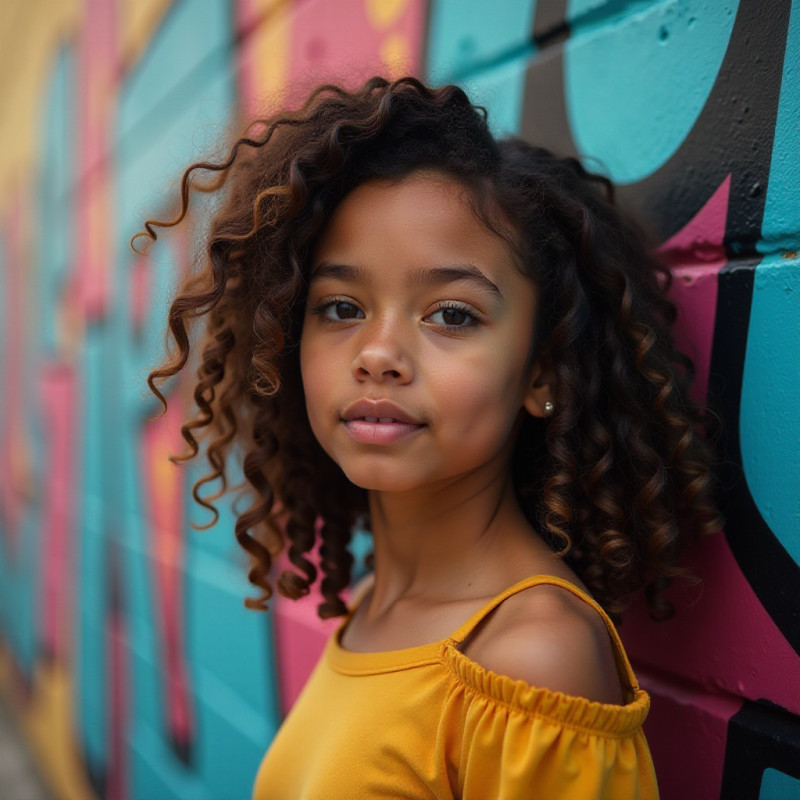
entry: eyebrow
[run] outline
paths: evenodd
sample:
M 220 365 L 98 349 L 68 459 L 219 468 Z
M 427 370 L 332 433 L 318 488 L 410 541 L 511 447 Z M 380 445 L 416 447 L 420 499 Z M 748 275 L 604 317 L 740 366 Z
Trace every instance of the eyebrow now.
M 498 286 L 473 264 L 465 263 L 443 266 L 421 268 L 414 271 L 411 276 L 410 285 L 414 286 L 438 284 L 445 284 L 460 281 L 466 281 L 472 283 L 504 300 L 503 295 Z M 337 279 L 349 282 L 365 279 L 365 272 L 362 268 L 350 265 L 322 262 L 313 271 L 310 280 L 314 281 L 325 278 Z

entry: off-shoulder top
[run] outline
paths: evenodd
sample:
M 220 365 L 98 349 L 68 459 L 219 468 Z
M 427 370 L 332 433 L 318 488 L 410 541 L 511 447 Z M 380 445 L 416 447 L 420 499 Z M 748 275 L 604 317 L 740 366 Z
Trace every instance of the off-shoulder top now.
M 339 641 L 356 605 L 330 639 L 316 667 L 262 762 L 254 787 L 254 800 L 320 800 L 422 798 L 474 800 L 570 799 L 649 800 L 658 796 L 654 767 L 641 725 L 649 711 L 649 698 L 636 679 L 614 625 L 594 599 L 563 579 L 539 575 L 520 581 L 491 600 L 444 641 L 393 651 L 363 653 L 344 650 Z M 604 704 L 538 687 L 484 669 L 457 648 L 488 613 L 512 594 L 543 583 L 562 587 L 594 608 L 608 627 L 625 695 L 625 705 Z

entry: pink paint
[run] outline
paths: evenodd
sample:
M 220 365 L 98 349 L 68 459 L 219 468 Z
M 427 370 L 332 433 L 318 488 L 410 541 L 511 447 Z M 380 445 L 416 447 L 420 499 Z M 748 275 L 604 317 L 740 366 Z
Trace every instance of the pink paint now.
M 718 287 L 718 274 L 725 261 L 709 265 L 688 267 L 678 266 L 672 269 L 674 282 L 670 290 L 670 298 L 678 306 L 679 314 L 674 330 L 676 346 L 693 359 L 696 371 L 696 377 L 691 390 L 692 397 L 701 407 L 707 403 L 708 380 L 712 350 Z
M 273 625 L 280 694 L 279 698 L 282 716 L 286 715 L 296 700 L 316 664 L 329 637 L 341 622 L 341 617 L 322 621 L 317 615 L 317 607 L 322 598 L 317 591 L 302 600 L 294 601 L 280 597 L 275 604 Z
M 255 67 L 256 62 L 254 53 L 255 41 L 253 33 L 259 22 L 259 16 L 254 0 L 236 0 L 234 7 L 236 33 L 240 40 L 240 44 L 235 53 L 236 68 L 238 79 L 239 93 L 245 108 L 254 111 L 257 97 Z
M 339 81 L 352 88 L 374 74 L 385 75 L 387 71 L 382 59 L 382 51 L 390 42 L 403 42 L 407 52 L 408 71 L 413 74 L 420 71 L 426 26 L 426 4 L 420 0 L 409 0 L 396 18 L 387 19 L 386 25 L 378 29 L 368 15 L 367 4 L 362 0 L 318 0 L 300 5 L 295 12 L 291 29 L 290 58 L 288 84 L 291 88 L 291 102 L 296 103 L 303 100 L 314 86 L 323 81 Z
M 63 664 L 69 661 L 73 628 L 72 622 L 73 570 L 74 501 L 78 493 L 75 477 L 78 461 L 76 454 L 77 437 L 75 431 L 77 380 L 74 369 L 56 362 L 44 365 L 40 377 L 41 420 L 46 429 L 48 450 L 45 456 L 41 558 L 40 567 L 42 571 L 40 612 L 43 643 L 50 655 Z
M 184 563 L 185 558 L 183 501 L 184 493 L 184 471 L 167 460 L 168 456 L 183 451 L 183 442 L 180 432 L 184 409 L 177 398 L 172 398 L 165 416 L 144 426 L 142 441 L 142 476 L 145 489 L 144 505 L 149 511 L 151 565 L 153 569 L 154 594 L 162 662 L 163 695 L 166 699 L 166 725 L 173 739 L 182 747 L 188 747 L 192 739 L 194 725 L 191 710 L 189 680 L 184 638 L 186 626 L 183 605 Z
M 682 264 L 720 262 L 726 259 L 723 243 L 726 225 L 730 190 L 730 176 L 729 174 L 703 207 L 687 225 L 662 244 L 659 249 L 670 262 Z
M 120 70 L 118 49 L 116 3 L 105 0 L 85 0 L 85 13 L 78 44 L 78 85 L 82 88 L 77 94 L 77 141 L 78 145 L 76 222 L 77 226 L 75 261 L 79 302 L 88 320 L 102 317 L 108 305 L 110 292 L 110 267 L 112 256 L 113 209 L 109 155 Z
M 283 717 L 288 713 L 301 691 L 317 662 L 328 639 L 342 621 L 341 617 L 325 620 L 319 618 L 316 607 L 324 600 L 316 584 L 308 596 L 296 602 L 275 594 L 273 625 L 281 711 Z M 284 553 L 277 561 L 273 574 L 278 576 L 285 570 L 295 570 Z M 305 556 L 319 569 L 318 548 Z M 346 603 L 350 592 L 344 592 L 343 598 Z M 316 529 L 319 536 L 320 520 Z
M 726 224 L 731 176 L 727 176 L 696 216 L 683 228 L 662 244 L 659 250 L 672 266 L 674 281 L 669 295 L 679 308 L 679 316 L 675 327 L 676 345 L 694 360 L 697 374 L 691 395 L 702 407 L 706 402 L 717 298 L 718 274 L 727 261 L 723 245 Z
M 129 296 L 131 307 L 130 311 L 131 323 L 135 331 L 141 332 L 145 322 L 152 291 L 152 264 L 150 256 L 140 256 L 133 263 L 131 267 L 131 283 Z
M 671 674 L 711 692 L 728 694 L 752 699 L 767 698 L 796 714 L 800 712 L 800 658 L 792 649 L 764 609 L 737 564 L 723 535 L 718 533 L 700 542 L 685 561 L 694 575 L 703 576 L 700 587 L 687 587 L 677 583 L 668 593 L 677 610 L 675 619 L 657 624 L 649 619 L 643 602 L 626 613 L 620 632 L 630 656 L 639 665 L 647 665 L 663 674 Z
M 28 450 L 26 438 L 24 379 L 27 351 L 25 325 L 27 303 L 25 277 L 31 273 L 23 267 L 24 262 L 22 235 L 24 220 L 23 211 L 24 203 L 20 195 L 13 204 L 3 227 L 4 248 L 2 286 L 2 316 L 4 351 L 3 356 L 4 374 L 1 389 L 2 397 L 0 425 L 0 513 L 3 523 L 0 527 L 10 563 L 17 559 L 19 530 L 25 505 L 25 482 L 28 476 Z
M 719 796 L 726 746 L 728 720 L 741 708 L 741 701 L 707 695 L 691 689 L 664 682 L 655 676 L 640 669 L 638 675 L 642 685 L 649 693 L 652 701 L 651 710 L 644 727 L 653 758 L 659 785 L 661 800 L 704 800 Z

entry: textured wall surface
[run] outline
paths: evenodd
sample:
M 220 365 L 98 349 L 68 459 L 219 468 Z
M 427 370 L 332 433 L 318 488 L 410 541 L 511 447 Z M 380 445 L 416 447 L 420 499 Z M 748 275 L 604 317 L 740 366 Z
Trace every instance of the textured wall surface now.
M 148 424 L 155 405 L 143 388 L 146 371 L 160 356 L 167 298 L 189 247 L 188 237 L 174 236 L 147 258 L 133 255 L 127 242 L 145 217 L 167 211 L 180 166 L 214 146 L 232 117 L 275 99 L 295 100 L 321 77 L 355 82 L 369 74 L 409 72 L 463 84 L 489 111 L 493 128 L 597 161 L 618 182 L 621 202 L 647 215 L 674 270 L 681 340 L 698 364 L 697 397 L 709 398 L 724 422 L 722 484 L 726 530 L 702 543 L 688 561 L 703 585 L 673 590 L 678 617 L 656 626 L 636 607 L 620 629 L 654 705 L 646 728 L 665 800 L 783 800 L 800 794 L 800 0 L 431 0 L 87 0 L 65 3 L 30 0 L 0 14 L 3 68 L 20 76 L 4 97 L 0 131 L 18 139 L 0 158 L 0 691 L 11 698 L 42 768 L 61 798 L 210 799 L 248 797 L 257 763 L 331 631 L 316 620 L 313 597 L 300 604 L 281 602 L 266 616 L 244 610 L 245 566 L 232 535 L 230 508 L 213 531 L 193 532 L 188 523 L 207 521 L 190 500 L 195 471 L 174 468 L 165 455 L 179 450 L 180 386 L 166 418 Z

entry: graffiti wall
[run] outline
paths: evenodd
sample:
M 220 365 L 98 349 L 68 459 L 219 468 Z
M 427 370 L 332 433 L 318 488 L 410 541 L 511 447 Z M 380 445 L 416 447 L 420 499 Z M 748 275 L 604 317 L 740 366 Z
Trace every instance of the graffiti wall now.
M 619 185 L 620 202 L 646 215 L 676 276 L 673 292 L 681 312 L 678 336 L 697 364 L 696 397 L 710 403 L 723 422 L 720 478 L 725 530 L 701 543 L 686 563 L 703 583 L 671 588 L 679 614 L 667 623 L 653 624 L 641 607 L 628 614 L 620 630 L 654 706 L 646 728 L 665 800 L 779 800 L 800 797 L 800 95 L 800 0 L 508 0 L 494 4 L 471 0 L 77 0 L 56 25 L 35 15 L 51 5 L 32 1 L 1 20 L 24 38 L 48 25 L 46 44 L 13 51 L 38 57 L 31 117 L 14 122 L 29 149 L 0 164 L 0 692 L 12 702 L 54 793 L 66 800 L 176 798 L 198 800 L 248 796 L 258 762 L 332 629 L 316 621 L 313 596 L 302 603 L 279 602 L 266 616 L 244 610 L 246 568 L 232 534 L 233 511 L 226 507 L 212 531 L 191 529 L 207 521 L 190 498 L 195 473 L 172 466 L 165 456 L 180 450 L 183 387 L 173 386 L 170 412 L 156 423 L 143 376 L 160 357 L 167 300 L 192 238 L 173 237 L 146 258 L 132 253 L 127 242 L 145 217 L 167 210 L 180 166 L 213 148 L 233 119 L 271 103 L 294 100 L 322 77 L 354 83 L 371 73 L 416 73 L 436 82 L 459 82 L 488 109 L 493 127 L 601 165 Z

